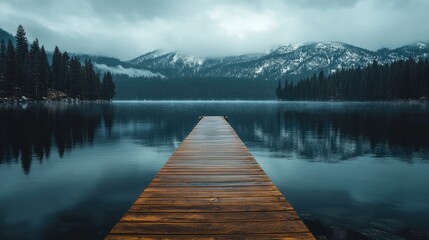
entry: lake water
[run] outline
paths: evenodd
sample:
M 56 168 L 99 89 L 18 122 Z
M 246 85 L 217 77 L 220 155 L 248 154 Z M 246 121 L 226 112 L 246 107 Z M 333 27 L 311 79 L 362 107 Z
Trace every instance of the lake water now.
M 379 229 L 392 232 L 405 228 L 414 228 L 429 232 L 429 105 L 398 103 L 326 103 L 304 102 L 115 102 L 111 104 L 60 104 L 0 105 L 0 239 L 102 239 L 134 201 L 182 141 L 197 123 L 200 115 L 228 115 L 230 123 L 265 171 L 302 217 L 306 219 L 317 219 L 326 227 L 338 227 L 342 229 Z

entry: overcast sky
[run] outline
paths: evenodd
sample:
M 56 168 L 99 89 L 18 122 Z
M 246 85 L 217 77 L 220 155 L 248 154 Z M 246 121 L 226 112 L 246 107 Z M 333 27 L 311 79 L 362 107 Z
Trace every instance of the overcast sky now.
M 429 40 L 429 27 L 428 20 L 429 0 L 72 0 L 68 1 L 46 0 L 0 0 L 0 27 L 14 34 L 18 25 L 23 24 L 30 40 L 37 38 L 50 51 L 57 44 L 61 50 L 72 52 L 107 55 L 127 60 L 156 49 L 175 50 L 199 56 L 214 56 L 235 55 L 253 52 L 263 52 L 277 46 L 291 43 L 317 41 L 340 41 L 373 50 L 383 47 L 395 48 L 410 43 Z

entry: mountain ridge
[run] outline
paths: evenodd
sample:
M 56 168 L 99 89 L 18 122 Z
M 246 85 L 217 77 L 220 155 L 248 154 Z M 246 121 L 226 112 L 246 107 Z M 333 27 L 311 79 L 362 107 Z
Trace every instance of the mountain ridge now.
M 375 61 L 381 64 L 390 63 L 399 60 L 404 60 L 410 58 L 417 59 L 429 57 L 429 42 L 417 42 L 393 49 L 384 48 L 374 51 L 362 48 L 345 43 L 339 42 L 310 42 L 306 43 L 291 44 L 275 47 L 264 53 L 246 54 L 238 56 L 232 56 L 212 58 L 196 57 L 177 52 L 168 52 L 161 50 L 157 50 L 141 55 L 141 56 L 124 62 L 140 69 L 144 69 L 165 75 L 167 77 L 224 77 L 272 79 L 277 80 L 287 78 L 291 78 L 296 81 L 300 78 L 307 77 L 321 70 L 329 73 L 344 69 L 364 67 Z
M 416 42 L 392 49 L 382 48 L 374 51 L 341 42 L 318 42 L 296 43 L 278 46 L 262 53 L 249 53 L 236 56 L 214 57 L 199 57 L 175 51 L 167 51 L 159 49 L 146 53 L 130 60 L 124 61 L 113 57 L 84 54 L 69 54 L 81 58 L 81 60 L 90 59 L 99 66 L 98 70 L 102 72 L 109 71 L 119 74 L 124 74 L 133 77 L 159 77 L 163 78 L 192 77 L 216 77 L 239 78 L 248 78 L 268 80 L 280 80 L 286 78 L 294 82 L 324 70 L 327 74 L 340 70 L 367 66 L 374 61 L 384 64 L 410 58 L 417 59 L 429 57 L 429 41 L 416 41 Z M 2 37 L 6 40 L 13 35 L 1 29 Z

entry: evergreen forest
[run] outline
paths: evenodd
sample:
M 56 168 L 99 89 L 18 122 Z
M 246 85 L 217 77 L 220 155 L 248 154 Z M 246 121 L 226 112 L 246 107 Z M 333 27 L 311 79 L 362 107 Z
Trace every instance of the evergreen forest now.
M 44 99 L 48 98 L 49 90 L 55 90 L 60 91 L 70 97 L 85 100 L 111 100 L 115 94 L 115 85 L 113 81 L 112 75 L 108 72 L 103 75 L 102 82 L 100 74 L 95 72 L 93 64 L 90 60 L 85 60 L 83 65 L 78 57 L 72 57 L 66 52 L 62 53 L 57 46 L 53 52 L 52 65 L 49 64 L 48 57 L 44 46 L 40 46 L 38 39 L 29 44 L 24 27 L 20 25 L 17 30 L 15 38 L 15 43 L 10 39 L 6 42 L 1 39 L 0 46 L 0 96 L 7 97 L 18 97 L 23 96 L 35 99 Z
M 352 101 L 385 101 L 408 100 L 427 100 L 429 93 L 429 64 L 428 59 L 421 59 L 417 61 L 412 58 L 407 60 L 401 60 L 385 65 L 381 65 L 375 61 L 367 67 L 363 68 L 350 69 L 337 71 L 327 76 L 321 71 L 318 75 L 314 74 L 311 78 L 302 79 L 296 84 L 289 83 L 286 79 L 284 85 L 279 81 L 275 92 L 279 100 L 303 100 L 324 101 L 329 100 Z

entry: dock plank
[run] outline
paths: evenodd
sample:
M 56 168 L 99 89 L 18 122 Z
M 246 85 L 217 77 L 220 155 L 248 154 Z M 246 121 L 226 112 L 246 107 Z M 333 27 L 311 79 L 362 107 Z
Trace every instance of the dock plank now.
M 250 153 L 233 129 L 223 117 L 203 117 L 197 125 L 178 148 L 144 191 L 114 227 L 106 238 L 110 240 L 151 239 L 315 239 L 286 199 L 268 177 Z

